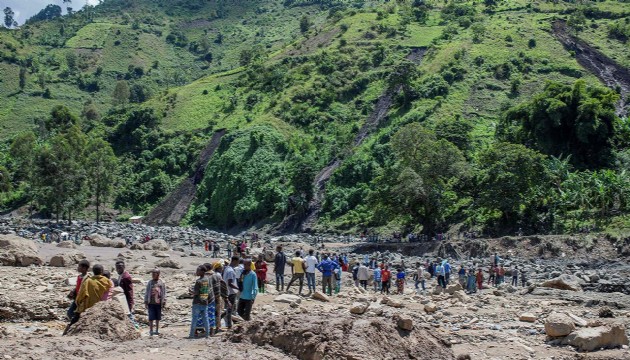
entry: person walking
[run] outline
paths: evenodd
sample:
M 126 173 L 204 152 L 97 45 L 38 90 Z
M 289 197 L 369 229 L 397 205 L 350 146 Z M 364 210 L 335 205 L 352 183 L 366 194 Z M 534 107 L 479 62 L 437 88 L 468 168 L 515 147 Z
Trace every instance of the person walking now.
M 467 283 L 466 288 L 467 292 L 471 294 L 476 292 L 476 276 L 474 270 L 475 269 L 471 267 L 468 271 L 467 276 Z
M 404 295 L 404 288 L 406 280 L 406 274 L 404 270 L 405 269 L 399 268 L 396 277 L 397 293 L 400 295 Z
M 442 287 L 443 289 L 446 288 L 445 275 L 445 271 L 444 267 L 440 261 L 438 259 L 437 265 L 435 271 L 436 276 L 437 276 L 438 285 Z
M 373 275 L 374 279 L 373 280 L 374 286 L 374 290 L 375 292 L 379 292 L 380 291 L 382 286 L 381 279 L 381 268 L 377 265 L 373 270 Z
M 251 271 L 251 260 L 247 259 L 243 263 L 244 267 L 243 276 L 243 289 L 239 299 L 237 311 L 240 316 L 246 321 L 251 320 L 251 311 L 253 307 L 254 302 L 258 292 L 257 278 L 255 274 Z
M 425 289 L 424 266 L 420 263 L 416 263 L 416 269 L 417 267 L 415 274 L 414 273 L 415 287 L 416 291 L 419 291 L 419 286 L 421 283 L 421 287 L 423 292 L 427 289 Z
M 144 299 L 145 308 L 147 309 L 150 329 L 149 336 L 159 335 L 159 325 L 162 315 L 162 311 L 166 304 L 166 287 L 164 283 L 160 278 L 160 269 L 155 269 L 151 271 L 152 277 L 147 283 Z M 155 332 L 153 331 L 154 327 L 155 322 Z
M 332 296 L 332 281 L 333 271 L 339 267 L 338 264 L 329 259 L 328 254 L 324 254 L 323 259 L 316 267 L 322 274 L 322 290 L 325 295 L 328 288 L 328 295 Z
M 451 266 L 447 259 L 443 261 L 444 272 L 445 276 L 444 279 L 446 285 L 449 285 L 450 281 L 451 270 Z
M 365 263 L 361 263 L 358 268 L 357 273 L 357 277 L 359 281 L 361 287 L 362 287 L 366 290 L 367 290 L 367 286 L 370 276 L 369 268 L 367 267 Z
M 305 261 L 300 256 L 300 251 L 296 251 L 295 255 L 289 264 L 291 268 L 292 273 L 292 277 L 287 286 L 286 291 L 289 292 L 289 288 L 294 283 L 297 279 L 299 283 L 299 290 L 298 295 L 302 295 L 303 284 L 304 280 L 305 268 Z
M 512 278 L 511 285 L 515 287 L 518 287 L 518 266 L 517 266 L 511 270 L 511 274 Z
M 189 339 L 194 339 L 196 328 L 200 322 L 205 332 L 204 333 L 206 338 L 210 337 L 210 332 L 208 316 L 208 304 L 211 291 L 210 284 L 210 280 L 206 275 L 206 269 L 202 266 L 198 266 L 196 270 L 196 274 L 198 278 L 195 283 L 192 292 L 193 298 L 191 326 L 190 328 Z
M 284 291 L 284 276 L 285 266 L 287 262 L 286 256 L 282 250 L 282 246 L 277 246 L 277 252 L 274 259 L 274 270 L 276 281 L 276 291 Z
M 352 268 L 352 275 L 355 286 L 355 287 L 359 287 L 358 271 L 359 269 L 359 262 L 357 261 Z
M 466 274 L 466 270 L 463 264 L 461 264 L 461 266 L 458 272 L 458 276 L 459 284 L 463 287 L 461 288 L 466 288 L 467 279 Z
M 257 280 L 258 282 L 258 292 L 261 293 L 265 293 L 265 289 L 267 269 L 267 264 L 264 260 L 264 255 L 260 254 L 255 264 Z
M 306 272 L 306 276 L 308 289 L 310 294 L 316 291 L 316 283 L 315 272 L 318 261 L 314 255 L 314 251 L 315 250 L 311 249 L 308 251 L 309 255 L 305 258 Z
M 476 276 L 477 287 L 480 292 L 483 288 L 483 283 L 484 279 L 482 270 L 483 269 L 479 268 L 477 273 Z
M 496 270 L 494 265 L 491 265 L 489 271 L 488 285 L 489 284 L 494 284 L 496 280 Z
M 381 272 L 381 284 L 382 282 L 381 290 L 381 294 L 385 293 L 389 295 L 390 294 L 389 289 L 390 288 L 391 272 L 388 265 L 385 265 L 382 271 Z

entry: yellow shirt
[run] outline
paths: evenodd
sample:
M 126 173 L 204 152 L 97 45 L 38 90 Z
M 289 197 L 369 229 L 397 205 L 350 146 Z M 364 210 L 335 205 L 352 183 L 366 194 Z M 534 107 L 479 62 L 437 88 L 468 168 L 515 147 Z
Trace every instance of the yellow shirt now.
M 97 275 L 90 277 L 83 280 L 78 294 L 76 298 L 77 308 L 77 313 L 82 313 L 100 301 L 104 293 L 110 289 L 111 283 L 109 279 L 101 275 Z
M 304 273 L 303 260 L 302 258 L 298 257 L 294 257 L 292 260 L 293 265 L 293 269 L 294 273 L 298 274 L 300 273 Z

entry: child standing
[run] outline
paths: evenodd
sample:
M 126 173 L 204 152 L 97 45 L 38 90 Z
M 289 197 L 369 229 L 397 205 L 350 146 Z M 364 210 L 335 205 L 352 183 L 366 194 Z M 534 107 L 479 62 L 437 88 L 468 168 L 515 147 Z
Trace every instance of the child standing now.
M 160 270 L 155 268 L 152 272 L 152 279 L 147 284 L 144 300 L 145 306 L 147 308 L 150 328 L 150 336 L 159 335 L 159 325 L 162 315 L 162 310 L 166 304 L 166 288 L 164 283 L 160 278 Z M 154 327 L 155 322 L 155 332 L 153 331 Z

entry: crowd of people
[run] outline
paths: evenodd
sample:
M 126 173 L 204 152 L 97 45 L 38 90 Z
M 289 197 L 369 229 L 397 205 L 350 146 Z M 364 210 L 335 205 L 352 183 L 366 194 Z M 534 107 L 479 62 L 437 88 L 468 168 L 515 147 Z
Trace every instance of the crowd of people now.
M 266 292 L 269 267 L 262 254 L 255 261 L 239 246 L 238 254 L 226 260 L 220 260 L 198 266 L 195 272 L 197 278 L 190 290 L 192 301 L 192 312 L 189 338 L 209 337 L 223 330 L 222 322 L 228 330 L 232 328 L 234 312 L 244 321 L 249 321 L 257 295 Z M 348 254 L 320 254 L 311 249 L 306 255 L 303 250 L 297 250 L 291 258 L 284 253 L 282 246 L 277 246 L 272 267 L 276 293 L 289 292 L 295 286 L 299 295 L 303 295 L 304 279 L 308 290 L 307 296 L 317 291 L 319 273 L 322 293 L 331 296 L 341 291 L 343 272 L 351 274 L 355 286 L 367 290 L 371 282 L 373 292 L 384 294 L 404 294 L 407 281 L 407 270 L 403 260 L 398 265 L 365 255 L 362 259 L 349 259 Z M 92 266 L 92 275 L 88 275 L 90 264 L 87 260 L 82 260 L 77 267 L 78 274 L 75 288 L 67 295 L 73 301 L 67 313 L 70 321 L 65 332 L 80 319 L 82 313 L 100 301 L 117 300 L 133 324 L 137 327 L 134 317 L 134 289 L 132 279 L 123 261 L 116 261 L 115 270 L 118 276 L 114 277 L 99 264 Z M 526 286 L 526 272 L 515 267 L 506 270 L 500 257 L 495 253 L 491 259 L 486 283 L 485 274 L 481 265 L 473 264 L 467 267 L 462 263 L 456 270 L 446 258 L 416 263 L 412 278 L 417 292 L 426 292 L 426 281 L 434 278 L 443 289 L 456 280 L 468 293 L 475 293 L 488 285 L 498 286 L 504 283 L 507 275 L 511 276 L 511 286 L 518 286 L 520 278 L 522 286 Z M 159 335 L 160 322 L 167 297 L 166 285 L 160 277 L 160 269 L 155 269 L 151 272 L 152 278 L 146 284 L 144 303 L 148 315 L 150 336 Z M 290 277 L 285 286 L 286 269 L 290 269 Z M 214 250 L 210 242 L 206 250 Z

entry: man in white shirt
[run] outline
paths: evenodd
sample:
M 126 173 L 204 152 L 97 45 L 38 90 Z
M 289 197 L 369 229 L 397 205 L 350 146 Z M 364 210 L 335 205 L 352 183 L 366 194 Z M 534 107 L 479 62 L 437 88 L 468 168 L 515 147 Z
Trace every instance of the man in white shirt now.
M 226 325 L 229 330 L 232 326 L 232 309 L 235 309 L 236 302 L 236 298 L 239 291 L 237 280 L 238 279 L 235 273 L 234 267 L 238 267 L 240 260 L 238 256 L 231 257 L 231 263 L 224 269 L 223 276 L 223 280 L 226 282 L 228 290 L 228 301 L 230 304 L 230 306 L 226 306 Z
M 315 273 L 317 264 L 319 263 L 317 259 L 314 255 L 314 249 L 309 250 L 309 255 L 305 258 L 306 270 L 307 285 L 309 290 L 309 294 L 316 290 L 316 286 Z

